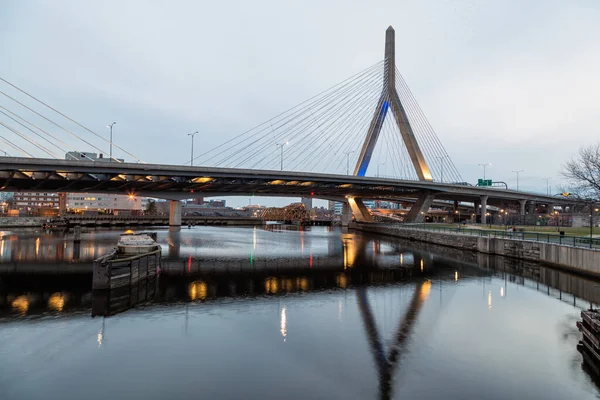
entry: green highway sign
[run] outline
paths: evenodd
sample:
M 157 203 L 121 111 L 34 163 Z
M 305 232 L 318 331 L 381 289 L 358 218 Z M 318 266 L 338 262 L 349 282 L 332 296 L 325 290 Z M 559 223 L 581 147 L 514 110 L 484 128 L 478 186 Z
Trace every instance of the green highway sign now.
M 492 186 L 492 180 L 490 179 L 480 179 L 482 178 L 478 179 L 478 183 L 477 186 Z

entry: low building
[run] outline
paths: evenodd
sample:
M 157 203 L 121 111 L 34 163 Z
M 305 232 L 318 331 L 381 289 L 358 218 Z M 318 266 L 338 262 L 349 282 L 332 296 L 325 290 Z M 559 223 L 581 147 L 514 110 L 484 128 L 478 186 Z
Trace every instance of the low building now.
M 13 202 L 12 209 L 31 211 L 40 209 L 38 208 L 58 208 L 59 202 L 59 198 L 57 193 L 43 192 L 15 192 L 13 196 Z
M 142 211 L 147 208 L 148 198 L 131 195 L 114 194 L 98 193 L 68 193 L 66 206 L 68 211 L 79 213 L 93 211 L 105 213 L 117 213 L 120 211 Z

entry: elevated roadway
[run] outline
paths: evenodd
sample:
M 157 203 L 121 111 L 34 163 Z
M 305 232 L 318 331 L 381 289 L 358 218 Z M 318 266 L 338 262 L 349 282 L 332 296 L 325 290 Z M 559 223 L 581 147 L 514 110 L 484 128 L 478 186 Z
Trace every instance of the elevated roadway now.
M 236 196 L 249 195 L 295 197 L 311 197 L 348 202 L 349 198 L 399 201 L 403 199 L 415 199 L 415 211 L 426 212 L 433 200 L 472 202 L 476 205 L 481 204 L 483 220 L 487 205 L 500 206 L 509 202 L 520 203 L 523 214 L 526 202 L 552 206 L 556 205 L 569 206 L 577 204 L 576 200 L 510 190 L 426 181 L 420 181 L 302 172 L 182 166 L 154 164 L 93 162 L 89 161 L 30 158 L 0 157 L 0 190 L 6 191 L 124 193 L 174 200 L 212 196 Z M 360 207 L 351 207 L 354 214 L 360 214 Z M 171 213 L 178 211 L 172 207 Z

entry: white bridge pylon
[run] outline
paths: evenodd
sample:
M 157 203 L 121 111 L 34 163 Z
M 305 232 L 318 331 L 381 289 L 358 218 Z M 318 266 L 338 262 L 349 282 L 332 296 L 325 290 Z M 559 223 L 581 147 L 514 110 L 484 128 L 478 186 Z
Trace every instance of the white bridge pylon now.
M 385 56 L 383 83 L 382 92 L 373 116 L 354 171 L 354 176 L 365 176 L 370 161 L 388 111 L 390 108 L 418 177 L 422 181 L 433 181 L 432 176 L 424 156 L 419 146 L 405 110 L 396 89 L 395 75 L 396 71 L 395 64 L 395 32 L 392 26 L 389 26 L 386 31 Z

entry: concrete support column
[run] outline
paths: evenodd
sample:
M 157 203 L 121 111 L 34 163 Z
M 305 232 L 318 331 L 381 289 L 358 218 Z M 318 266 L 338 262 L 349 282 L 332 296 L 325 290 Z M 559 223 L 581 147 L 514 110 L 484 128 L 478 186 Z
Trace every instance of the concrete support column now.
M 480 197 L 481 201 L 481 224 L 486 224 L 487 222 L 487 204 L 488 196 L 486 195 Z
M 67 211 L 67 193 L 58 193 L 59 207 L 59 215 L 62 216 L 66 215 Z
M 474 210 L 472 214 L 474 214 L 474 217 L 472 218 L 472 222 L 475 223 L 477 222 L 477 215 L 479 215 L 480 202 L 476 201 L 474 201 Z
M 535 213 L 536 208 L 536 204 L 535 201 L 530 201 L 529 204 L 529 214 L 534 215 Z
M 366 207 L 363 202 L 361 198 L 348 197 L 348 203 L 357 222 L 373 222 L 373 218 L 369 211 Z
M 411 207 L 408 213 L 406 218 L 407 222 L 419 223 L 425 221 L 425 215 L 428 211 L 434 199 L 434 195 L 428 192 L 424 192 L 426 193 L 421 194 L 415 203 Z
M 521 216 L 525 216 L 526 214 L 526 208 L 527 200 L 521 200 L 519 201 L 520 205 L 520 214 Z
M 552 214 L 554 211 L 554 207 L 555 205 L 551 203 L 550 203 L 548 204 L 547 205 L 547 212 L 548 214 Z
M 349 204 L 345 201 L 342 205 L 342 209 L 341 222 L 343 227 L 347 227 L 352 220 L 352 211 Z
M 169 226 L 181 226 L 182 208 L 181 202 L 176 200 L 171 200 L 170 203 Z

